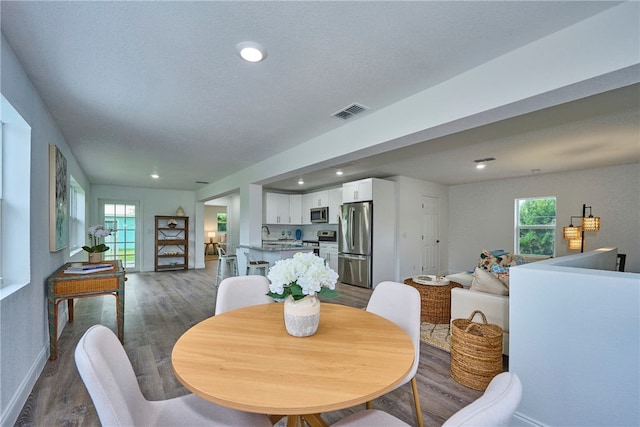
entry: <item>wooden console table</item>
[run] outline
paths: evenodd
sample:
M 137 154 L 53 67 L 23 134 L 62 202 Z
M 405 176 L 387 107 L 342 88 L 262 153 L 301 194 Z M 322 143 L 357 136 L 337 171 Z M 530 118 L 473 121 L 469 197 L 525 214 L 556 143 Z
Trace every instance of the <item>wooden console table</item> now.
M 57 356 L 58 326 L 58 306 L 61 301 L 68 300 L 69 322 L 73 322 L 73 299 L 110 294 L 116 297 L 117 335 L 123 343 L 125 290 L 124 284 L 126 280 L 125 273 L 120 260 L 102 262 L 106 264 L 113 264 L 113 269 L 94 273 L 82 274 L 68 274 L 63 271 L 71 267 L 72 263 L 67 263 L 47 278 L 48 315 L 50 346 L 50 360 L 55 360 Z

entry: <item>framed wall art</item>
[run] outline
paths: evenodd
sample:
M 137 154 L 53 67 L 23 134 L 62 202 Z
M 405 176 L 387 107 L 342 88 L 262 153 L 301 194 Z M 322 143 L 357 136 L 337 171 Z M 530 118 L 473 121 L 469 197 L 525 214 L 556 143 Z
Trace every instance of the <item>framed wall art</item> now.
M 49 147 L 49 205 L 50 209 L 49 216 L 49 248 L 50 252 L 56 252 L 68 246 L 68 180 L 66 159 L 56 145 L 50 144 Z

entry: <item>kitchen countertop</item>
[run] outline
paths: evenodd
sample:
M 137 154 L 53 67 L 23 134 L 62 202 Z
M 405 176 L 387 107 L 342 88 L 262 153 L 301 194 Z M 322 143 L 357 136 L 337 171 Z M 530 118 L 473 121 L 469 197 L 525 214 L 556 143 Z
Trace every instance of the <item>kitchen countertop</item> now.
M 312 250 L 319 247 L 319 245 L 305 245 L 298 243 L 286 243 L 275 242 L 271 243 L 264 243 L 261 245 L 248 245 L 240 244 L 236 247 L 256 250 L 277 252 L 278 251 L 305 250 Z

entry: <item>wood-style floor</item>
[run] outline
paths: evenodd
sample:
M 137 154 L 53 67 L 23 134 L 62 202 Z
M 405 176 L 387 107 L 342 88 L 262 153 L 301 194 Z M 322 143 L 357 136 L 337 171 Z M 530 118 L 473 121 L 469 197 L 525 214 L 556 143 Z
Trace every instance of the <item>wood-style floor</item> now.
M 174 377 L 170 358 L 173 344 L 187 329 L 214 314 L 216 294 L 215 283 L 216 261 L 207 261 L 205 269 L 171 272 L 129 274 L 126 284 L 124 346 L 133 366 L 143 393 L 148 400 L 160 400 L 179 396 L 188 393 Z M 100 323 L 116 330 L 114 297 L 104 296 L 75 300 L 75 320 L 65 327 L 59 341 L 59 358 L 54 361 L 48 361 L 15 425 L 20 426 L 100 426 L 95 409 L 76 369 L 73 354 L 76 343 L 89 326 Z M 459 384 L 450 377 L 450 354 L 422 342 L 417 380 L 425 426 L 439 426 L 456 411 L 480 396 L 481 392 L 475 391 Z M 410 383 L 374 401 L 373 407 L 386 411 L 412 425 L 416 424 Z M 339 297 L 331 302 L 364 308 L 370 296 L 370 290 L 338 283 Z M 334 422 L 356 409 L 364 409 L 362 407 L 322 414 L 328 423 Z

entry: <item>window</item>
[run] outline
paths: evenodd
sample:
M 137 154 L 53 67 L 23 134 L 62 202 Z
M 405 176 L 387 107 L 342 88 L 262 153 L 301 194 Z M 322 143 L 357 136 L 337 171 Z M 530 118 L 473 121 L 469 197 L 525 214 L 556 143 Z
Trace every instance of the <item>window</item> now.
M 1 132 L 1 140 L 0 173 L 1 177 L 0 206 L 0 274 L 0 298 L 4 298 L 30 282 L 30 198 L 31 190 L 30 186 L 31 146 L 31 128 L 7 100 L 2 95 L 0 112 Z
M 543 197 L 537 198 L 515 199 L 515 205 L 516 225 L 514 246 L 518 254 L 527 255 L 553 256 L 555 252 L 556 204 L 556 197 Z
M 70 177 L 70 191 L 69 200 L 70 204 L 69 209 L 70 216 L 69 233 L 69 240 L 70 254 L 72 255 L 80 251 L 85 243 L 85 231 L 86 227 L 85 216 L 85 193 L 83 189 L 71 175 Z
M 225 213 L 218 213 L 217 216 L 217 230 L 220 232 L 226 232 L 227 230 L 227 214 Z

